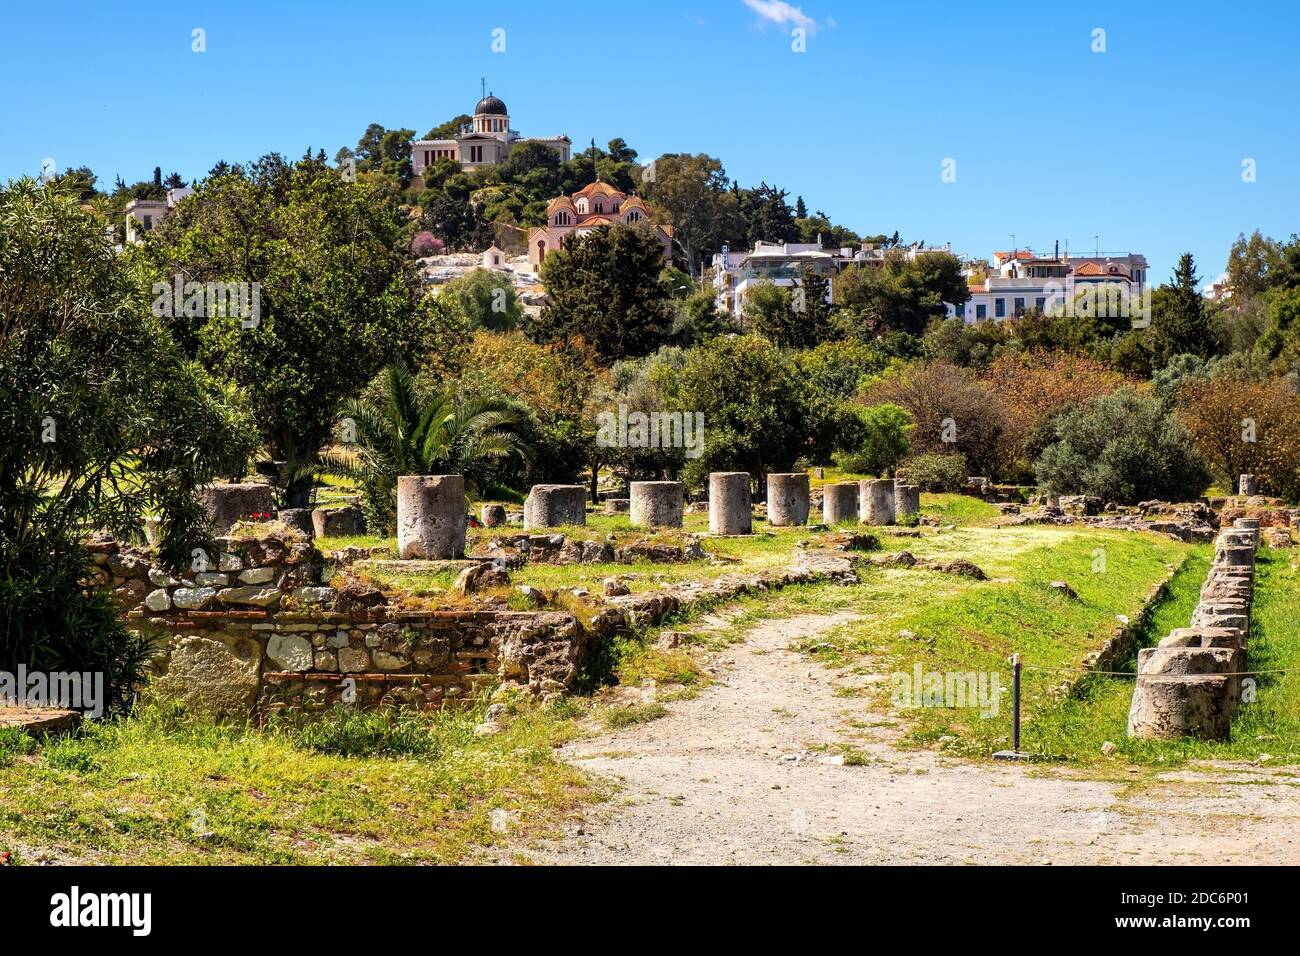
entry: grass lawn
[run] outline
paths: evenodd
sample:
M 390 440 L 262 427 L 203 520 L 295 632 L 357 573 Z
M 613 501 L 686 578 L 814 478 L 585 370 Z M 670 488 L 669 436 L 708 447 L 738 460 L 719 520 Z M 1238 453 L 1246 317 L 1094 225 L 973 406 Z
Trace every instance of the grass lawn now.
M 1053 688 L 1075 675 L 1085 653 L 1099 648 L 1123 614 L 1136 620 L 1148 592 L 1194 549 L 1186 545 L 1150 534 L 1030 526 L 1013 528 L 963 528 L 920 539 L 889 539 L 887 548 L 905 547 L 919 555 L 966 558 L 981 567 L 991 580 L 979 581 L 918 568 L 878 568 L 868 571 L 855 591 L 862 617 L 809 641 L 804 650 L 829 664 L 853 664 L 861 674 L 887 678 L 864 684 L 862 693 L 885 711 L 897 711 L 906 723 L 904 745 L 929 745 L 944 737 L 949 751 L 982 757 L 1007 745 L 1010 728 L 1010 655 L 1018 652 L 1027 668 L 1022 677 L 1026 746 L 1033 744 L 1029 732 L 1042 713 L 1054 706 Z M 995 714 L 981 716 L 982 708 L 970 706 L 894 706 L 895 675 L 914 675 L 918 663 L 923 673 L 996 673 L 1005 692 Z M 1077 600 L 1049 586 L 1055 580 L 1065 580 L 1078 595 Z
M 1056 758 L 1083 761 L 1101 761 L 1100 745 L 1107 739 L 1118 746 L 1115 758 L 1141 763 L 1166 763 L 1197 759 L 1255 760 L 1266 753 L 1277 763 L 1300 764 L 1300 567 L 1296 551 L 1263 548 L 1259 554 L 1247 669 L 1251 671 L 1289 671 L 1257 676 L 1257 701 L 1243 705 L 1233 722 L 1231 739 L 1225 742 L 1128 740 L 1125 733 L 1134 680 L 1127 677 L 1091 677 L 1080 689 L 1080 695 L 1049 709 L 1025 728 L 1025 748 Z M 1208 568 L 1208 549 L 1200 549 L 1174 580 L 1169 598 L 1157 609 L 1144 633 L 1144 647 L 1153 645 L 1175 628 L 1188 625 Z
M 482 705 L 472 712 L 333 715 L 295 727 L 261 730 L 182 721 L 158 707 L 144 707 L 128 720 L 88 723 L 79 735 L 40 745 L 14 731 L 0 732 L 0 850 L 11 850 L 17 863 L 36 863 L 42 852 L 59 861 L 104 864 L 456 863 L 513 835 L 541 832 L 563 812 L 593 798 L 580 773 L 556 760 L 551 749 L 576 731 L 566 708 L 522 707 L 500 735 L 477 737 L 472 728 L 484 718 Z

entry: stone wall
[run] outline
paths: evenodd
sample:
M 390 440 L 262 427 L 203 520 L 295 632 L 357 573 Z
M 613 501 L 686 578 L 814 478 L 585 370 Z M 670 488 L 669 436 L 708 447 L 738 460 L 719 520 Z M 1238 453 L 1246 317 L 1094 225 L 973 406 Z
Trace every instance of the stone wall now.
M 109 585 L 127 623 L 156 640 L 157 652 L 152 662 L 154 687 L 192 709 L 233 718 L 261 717 L 278 708 L 316 705 L 406 703 L 430 709 L 474 698 L 479 683 L 516 683 L 541 696 L 572 688 L 593 645 L 621 630 L 646 627 L 687 606 L 819 579 L 852 580 L 854 557 L 812 549 L 804 551 L 791 569 L 676 585 L 660 591 L 612 597 L 594 608 L 590 621 L 561 610 L 514 611 L 496 607 L 413 610 L 389 602 L 381 592 L 341 575 L 338 588 L 321 582 L 325 560 L 304 536 L 284 528 L 250 537 L 219 537 L 211 571 L 205 556 L 196 569 L 177 576 L 154 566 L 151 553 L 99 536 L 89 541 L 97 582 Z
M 1243 518 L 1231 529 L 1221 532 L 1215 543 L 1214 558 L 1189 627 L 1176 629 L 1155 647 L 1139 651 L 1137 680 L 1129 714 L 1128 733 L 1130 737 L 1168 739 L 1191 737 L 1213 740 L 1227 740 L 1232 719 L 1241 701 L 1242 680 L 1246 669 L 1256 550 L 1260 539 L 1258 522 Z

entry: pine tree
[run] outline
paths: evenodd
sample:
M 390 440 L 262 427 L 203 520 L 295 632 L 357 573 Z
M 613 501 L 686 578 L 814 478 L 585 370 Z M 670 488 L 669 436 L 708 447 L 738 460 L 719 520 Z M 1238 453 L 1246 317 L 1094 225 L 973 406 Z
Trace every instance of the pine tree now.
M 1197 288 L 1198 281 L 1192 253 L 1184 253 L 1180 258 L 1169 285 L 1160 297 L 1160 306 L 1153 317 L 1153 335 L 1156 352 L 1166 362 L 1177 354 L 1193 354 L 1204 357 L 1214 354 L 1216 350 L 1202 298 Z
M 795 215 L 796 219 L 803 219 L 807 218 L 807 209 L 803 198 L 801 195 L 797 197 L 795 209 Z

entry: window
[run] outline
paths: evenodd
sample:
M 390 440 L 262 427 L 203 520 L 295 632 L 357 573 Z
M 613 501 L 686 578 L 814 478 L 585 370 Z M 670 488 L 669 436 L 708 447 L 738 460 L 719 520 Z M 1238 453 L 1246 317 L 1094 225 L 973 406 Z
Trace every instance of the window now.
M 144 215 L 142 221 L 143 229 L 146 231 L 152 231 L 153 219 L 151 215 Z
M 955 314 L 957 318 L 964 318 L 966 309 L 965 303 L 955 306 Z
M 570 224 L 571 220 L 569 214 L 565 211 L 561 210 L 556 213 L 554 221 L 555 225 L 562 225 L 566 226 Z
M 596 213 L 603 213 L 604 211 L 602 202 L 597 202 L 595 205 L 595 209 Z
M 576 207 L 578 214 L 586 214 L 588 210 L 587 200 L 583 198 L 578 200 Z
M 1042 296 L 1035 297 L 1035 306 L 1040 312 L 1045 310 L 1046 298 Z
M 976 304 L 976 320 L 982 320 L 987 318 L 987 305 L 983 303 Z
M 1014 300 L 1014 316 L 1019 317 L 1025 313 L 1025 305 L 1026 301 L 1024 297 L 1016 297 Z
M 634 222 L 639 221 L 642 217 L 641 213 L 637 210 L 633 210 L 628 214 L 626 222 Z
M 1004 318 L 1006 314 L 1005 309 L 1005 298 L 995 298 L 995 316 L 998 318 Z
M 479 145 L 471 146 L 470 153 L 470 161 L 474 163 L 478 163 L 483 161 L 483 146 Z

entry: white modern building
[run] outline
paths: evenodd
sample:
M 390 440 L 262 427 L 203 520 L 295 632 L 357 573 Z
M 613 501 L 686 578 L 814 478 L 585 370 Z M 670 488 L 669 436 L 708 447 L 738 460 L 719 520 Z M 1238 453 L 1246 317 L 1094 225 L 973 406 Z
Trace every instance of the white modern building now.
M 194 191 L 191 187 L 168 188 L 165 200 L 143 199 L 135 199 L 128 202 L 125 208 L 125 234 L 128 243 L 139 243 L 142 239 L 142 234 L 151 231 L 174 210 L 178 203 Z
M 967 274 L 971 299 L 962 306 L 948 305 L 948 317 L 960 317 L 967 323 L 1020 317 L 1029 311 L 1052 312 L 1084 306 L 1090 308 L 1127 309 L 1137 317 L 1149 310 L 1150 290 L 1147 261 L 1143 255 L 1134 253 L 1082 256 L 1054 253 L 1050 256 L 1039 255 L 1030 250 L 996 251 L 992 262 L 970 267 Z
M 809 269 L 828 278 L 827 301 L 831 301 L 834 278 L 849 267 L 879 267 L 891 255 L 902 255 L 911 260 L 924 253 L 952 251 L 950 245 L 931 247 L 915 244 L 904 247 L 886 248 L 873 244 L 863 243 L 856 249 L 849 247 L 833 249 L 824 246 L 819 235 L 817 242 L 804 244 L 758 242 L 753 250 L 746 252 L 732 252 L 726 247 L 712 258 L 712 273 L 717 307 L 738 318 L 743 314 L 745 296 L 755 283 L 766 282 L 785 287 L 794 286 L 805 270 Z

